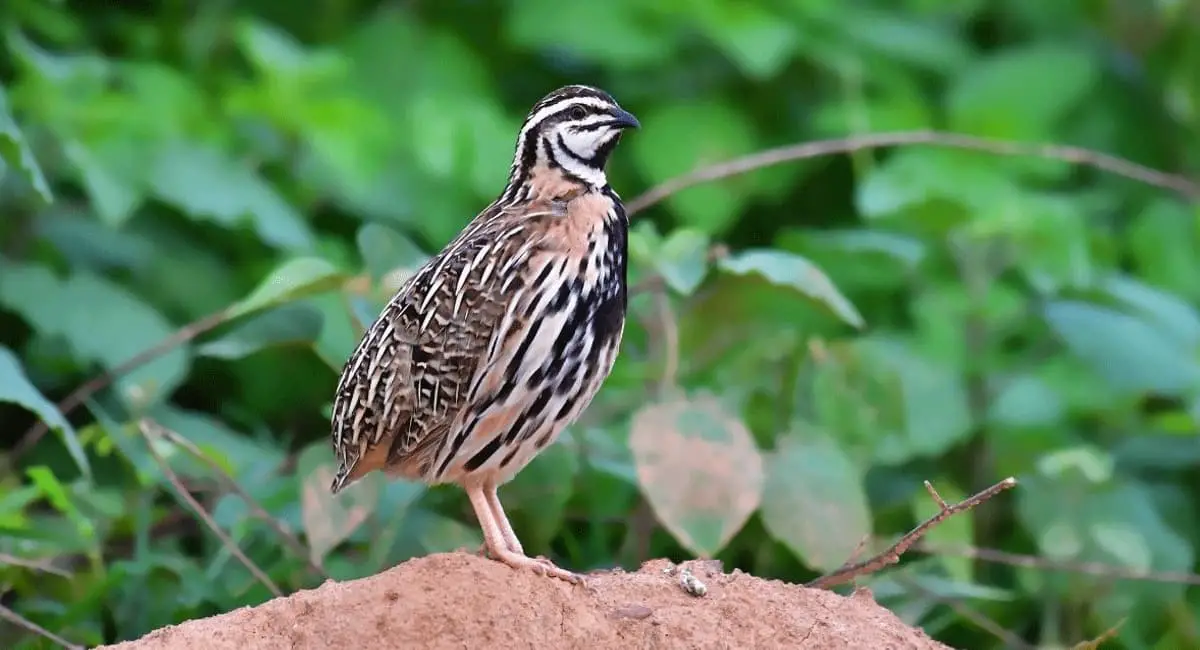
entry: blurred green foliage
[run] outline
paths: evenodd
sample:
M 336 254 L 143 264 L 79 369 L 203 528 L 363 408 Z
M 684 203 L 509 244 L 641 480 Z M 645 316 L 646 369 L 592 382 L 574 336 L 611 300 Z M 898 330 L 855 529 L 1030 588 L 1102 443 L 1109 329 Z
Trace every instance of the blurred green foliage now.
M 1001 139 L 1077 144 L 1169 171 L 1200 170 L 1200 9 L 1191 1 L 825 0 L 570 3 L 449 1 L 442 3 L 8 0 L 0 8 L 0 421 L 0 604 L 78 644 L 133 638 L 164 624 L 260 602 L 272 595 L 179 499 L 155 453 L 282 592 L 376 572 L 412 556 L 479 544 L 479 532 L 461 492 L 371 478 L 336 500 L 329 498 L 328 410 L 337 373 L 361 331 L 406 272 L 436 250 L 502 188 L 519 120 L 532 102 L 563 82 L 606 87 L 644 123 L 617 151 L 609 178 L 626 198 L 694 168 L 787 143 L 892 130 L 937 129 Z M 888 541 L 936 511 L 921 481 L 957 499 L 1013 474 L 1022 486 L 934 530 L 929 553 L 910 553 L 900 567 L 865 579 L 883 604 L 955 647 L 986 648 L 1005 644 L 947 603 L 965 606 L 1031 644 L 1054 647 L 1096 637 L 1126 617 L 1112 648 L 1200 647 L 1200 588 L 1170 581 L 1114 579 L 1119 572 L 1196 573 L 1200 534 L 1200 212 L 1174 193 L 1058 160 L 904 146 L 789 163 L 683 190 L 636 216 L 631 240 L 633 297 L 625 347 L 611 379 L 584 419 L 501 492 L 527 549 L 580 570 L 707 552 L 756 575 L 802 581 L 840 564 L 867 534 Z M 981 547 L 1037 558 L 1031 567 L 983 562 L 946 549 Z M 54 404 L 100 371 L 117 378 L 63 414 Z M 171 438 L 154 437 L 153 455 L 136 424 L 148 416 L 195 445 L 205 461 Z M 40 647 L 32 633 L 0 622 L 0 646 Z M 1113 568 L 1096 575 L 1054 568 L 1081 561 Z M 41 420 L 54 431 L 33 443 L 23 432 Z M 268 518 L 221 479 L 227 473 Z M 128 369 L 123 364 L 150 348 L 158 353 Z

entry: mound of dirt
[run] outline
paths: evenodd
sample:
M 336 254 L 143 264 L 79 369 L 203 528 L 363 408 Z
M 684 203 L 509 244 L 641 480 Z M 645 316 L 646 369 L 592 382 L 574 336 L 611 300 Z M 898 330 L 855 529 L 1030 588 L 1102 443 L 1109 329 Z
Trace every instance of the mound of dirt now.
M 860 589 L 850 597 L 756 578 L 738 571 L 725 575 L 713 562 L 693 561 L 677 567 L 662 559 L 645 563 L 637 573 L 617 572 L 590 574 L 586 588 L 512 569 L 500 563 L 464 552 L 416 558 L 375 576 L 340 583 L 329 580 L 319 587 L 252 607 L 157 630 L 138 640 L 107 647 L 116 650 L 233 650 L 329 648 L 383 649 L 406 648 L 755 648 L 870 648 L 879 650 L 948 649 L 876 604 L 868 590 Z M 681 585 L 690 574 L 704 585 L 690 593 Z

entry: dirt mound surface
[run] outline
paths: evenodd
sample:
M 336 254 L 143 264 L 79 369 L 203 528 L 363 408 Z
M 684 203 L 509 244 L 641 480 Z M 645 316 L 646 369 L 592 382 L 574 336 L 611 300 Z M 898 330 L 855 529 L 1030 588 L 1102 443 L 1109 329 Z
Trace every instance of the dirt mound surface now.
M 648 561 L 637 573 L 615 572 L 590 574 L 586 588 L 512 569 L 500 563 L 466 553 L 449 553 L 415 559 L 372 577 L 340 583 L 329 580 L 319 587 L 252 607 L 156 630 L 139 640 L 106 647 L 123 650 L 233 650 L 330 648 L 341 647 L 363 650 L 405 648 L 718 648 L 870 648 L 879 650 L 948 649 L 876 604 L 868 590 L 862 589 L 850 597 L 752 577 L 739 571 L 723 574 L 713 562 L 693 561 L 677 567 L 664 560 Z M 690 575 L 704 585 L 688 592 L 680 583 Z

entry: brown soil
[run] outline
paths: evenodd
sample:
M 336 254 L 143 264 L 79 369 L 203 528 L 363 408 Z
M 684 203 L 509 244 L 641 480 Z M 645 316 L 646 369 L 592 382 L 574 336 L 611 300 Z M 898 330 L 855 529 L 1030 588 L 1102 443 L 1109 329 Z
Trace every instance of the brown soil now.
M 419 557 L 372 577 L 339 583 L 333 581 L 264 604 L 157 630 L 141 639 L 107 647 L 122 650 L 235 650 L 323 648 L 390 649 L 401 648 L 656 648 L 870 648 L 874 650 L 948 649 L 875 603 L 869 591 L 862 589 L 850 596 L 755 578 L 739 571 L 724 575 L 714 563 L 694 560 L 681 566 L 707 586 L 704 596 L 690 595 L 681 585 L 681 569 L 664 560 L 649 561 L 637 572 L 593 573 L 584 587 L 511 569 L 495 561 L 462 552 Z

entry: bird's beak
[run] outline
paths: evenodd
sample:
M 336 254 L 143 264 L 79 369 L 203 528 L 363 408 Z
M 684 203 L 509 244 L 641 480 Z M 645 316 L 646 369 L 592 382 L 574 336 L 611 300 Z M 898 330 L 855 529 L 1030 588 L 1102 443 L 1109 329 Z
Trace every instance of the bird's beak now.
M 634 115 L 620 108 L 616 108 L 612 112 L 613 119 L 612 124 L 619 128 L 640 128 L 640 123 Z

